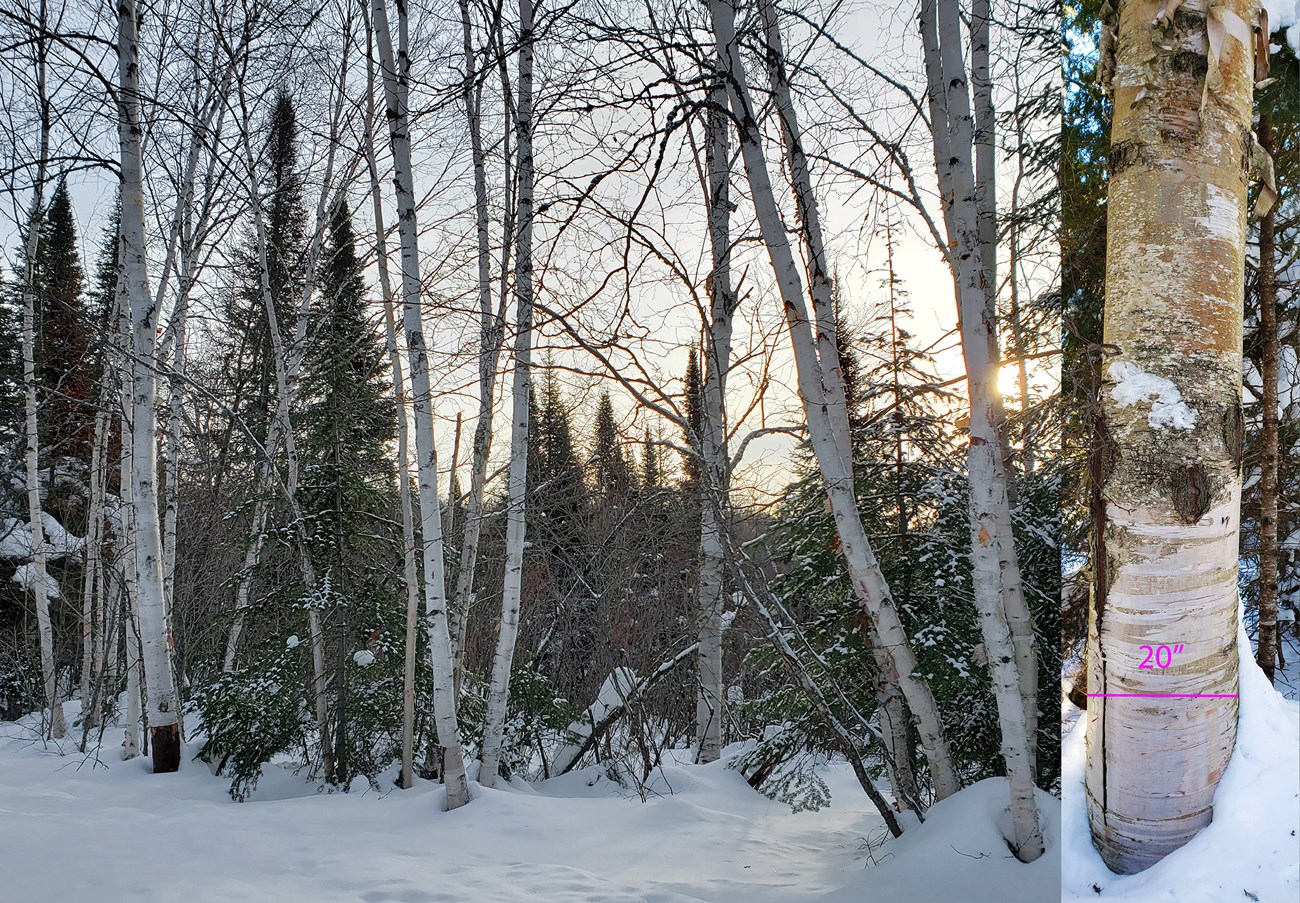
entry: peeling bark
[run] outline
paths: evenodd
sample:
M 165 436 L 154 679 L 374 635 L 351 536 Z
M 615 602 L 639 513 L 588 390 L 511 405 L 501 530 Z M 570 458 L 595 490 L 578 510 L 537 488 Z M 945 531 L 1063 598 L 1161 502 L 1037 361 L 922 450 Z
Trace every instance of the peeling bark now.
M 1253 84 L 1252 41 L 1237 40 L 1235 22 L 1254 22 L 1257 0 L 1232 0 L 1223 4 L 1185 3 L 1168 22 L 1152 24 L 1150 3 L 1129 2 L 1120 5 L 1111 146 L 1128 149 L 1110 175 L 1104 342 L 1120 352 L 1104 369 L 1101 404 L 1115 453 L 1102 482 L 1104 549 L 1090 618 L 1086 788 L 1092 839 L 1109 868 L 1120 873 L 1140 872 L 1183 845 L 1211 820 L 1214 792 L 1233 750 L 1238 712 L 1237 571 L 1241 478 L 1231 420 L 1240 402 L 1248 144 Z M 1145 646 L 1184 645 L 1169 668 L 1141 668 Z M 1229 698 L 1113 698 L 1097 694 L 1213 694 Z M 1134 392 L 1134 379 L 1145 380 L 1147 393 Z
M 518 95 L 515 112 L 518 176 L 515 292 L 517 300 L 514 377 L 512 387 L 512 422 L 502 603 L 497 645 L 493 661 L 479 781 L 490 788 L 496 785 L 509 697 L 510 678 L 519 625 L 525 539 L 534 280 L 532 247 L 534 206 L 533 105 L 533 5 L 531 0 L 519 0 L 519 38 Z

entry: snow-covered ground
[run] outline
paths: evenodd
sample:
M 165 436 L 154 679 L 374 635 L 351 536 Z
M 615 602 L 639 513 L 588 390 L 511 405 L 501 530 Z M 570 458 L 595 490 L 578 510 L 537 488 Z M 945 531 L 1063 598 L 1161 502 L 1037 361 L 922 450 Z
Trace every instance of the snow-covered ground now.
M 1144 903 L 1294 903 L 1300 899 L 1300 733 L 1300 707 L 1295 700 L 1297 659 L 1292 655 L 1286 675 L 1279 675 L 1276 689 L 1255 664 L 1246 631 L 1238 629 L 1241 664 L 1240 709 L 1237 746 L 1214 799 L 1214 821 L 1185 846 L 1151 868 L 1132 876 L 1117 876 L 1106 867 L 1090 842 L 1084 788 L 1086 719 L 1079 718 L 1080 711 L 1064 701 L 1067 735 L 1063 742 L 1063 802 L 1062 806 L 1063 900 L 1125 900 Z
M 34 741 L 30 724 L 0 723 L 0 899 L 17 903 L 173 903 L 384 901 L 679 903 L 683 901 L 783 903 L 818 900 L 887 900 L 893 903 L 1054 903 L 1059 897 L 1059 807 L 1049 795 L 1041 797 L 1050 852 L 1029 867 L 1013 860 L 995 825 L 1007 802 L 1004 781 L 983 781 L 933 809 L 926 823 L 881 847 L 882 824 L 846 767 L 830 765 L 824 772 L 833 803 L 820 811 L 794 813 L 752 791 L 734 770 L 672 761 L 656 775 L 646 803 L 588 770 L 531 787 L 522 783 L 490 791 L 474 785 L 476 800 L 452 814 L 441 811 L 441 788 L 422 782 L 413 791 L 321 793 L 283 769 L 270 768 L 250 803 L 235 804 L 226 793 L 227 783 L 188 758 L 178 775 L 152 775 L 142 759 L 122 763 L 107 746 L 99 765 L 72 749 L 62 756 Z

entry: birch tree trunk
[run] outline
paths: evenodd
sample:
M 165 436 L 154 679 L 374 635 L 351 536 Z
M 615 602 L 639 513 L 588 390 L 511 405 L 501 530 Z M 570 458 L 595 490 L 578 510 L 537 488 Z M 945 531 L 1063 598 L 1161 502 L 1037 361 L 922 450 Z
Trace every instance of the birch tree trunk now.
M 172 640 L 168 624 L 163 587 L 161 535 L 158 513 L 155 362 L 158 310 L 150 290 L 145 243 L 145 221 L 140 148 L 141 136 L 136 8 L 134 0 L 118 0 L 118 98 L 121 157 L 121 226 L 123 267 L 131 324 L 131 486 L 133 498 L 136 587 L 139 611 L 152 761 L 155 772 L 171 772 L 179 769 L 181 751 L 179 704 L 173 683 L 171 665 Z
M 802 281 L 775 199 L 748 84 L 735 33 L 734 8 L 728 0 L 708 0 L 718 55 L 727 74 L 729 101 L 738 125 L 742 154 L 761 232 L 776 278 L 794 350 L 799 388 L 810 436 L 824 483 L 854 590 L 875 627 L 880 645 L 888 652 L 892 678 L 898 681 L 916 720 L 920 742 L 930 765 L 935 798 L 942 799 L 957 791 L 959 785 L 937 707 L 929 687 L 916 671 L 916 659 L 860 519 L 847 457 L 848 438 L 830 417 L 829 410 L 845 410 L 842 379 L 825 371 L 837 362 L 820 359 L 805 301 Z
M 509 469 L 508 502 L 501 617 L 488 700 L 479 782 L 488 788 L 496 784 L 508 704 L 511 669 L 518 633 L 525 538 L 532 325 L 534 292 L 532 246 L 534 180 L 533 133 L 533 5 L 531 0 L 518 0 L 519 34 L 518 89 L 515 117 L 518 162 L 517 225 L 515 260 L 516 321 L 515 356 L 512 395 L 513 409 Z
M 468 0 L 461 0 L 460 5 L 466 71 L 462 91 L 469 129 L 474 177 L 479 305 L 480 309 L 479 404 L 471 452 L 471 475 L 452 612 L 456 683 L 458 689 L 465 642 L 464 631 L 471 605 L 483 514 L 483 499 L 492 434 L 496 375 L 504 333 L 504 283 L 499 311 L 493 311 L 491 284 L 492 280 L 487 187 L 482 132 L 481 92 L 477 89 L 472 66 L 474 55 Z M 507 192 L 510 179 L 510 148 L 507 140 L 502 151 L 506 167 Z M 508 249 L 509 236 L 503 243 Z
M 1234 747 L 1238 714 L 1237 565 L 1240 519 L 1242 423 L 1241 398 L 1244 258 L 1253 71 L 1251 27 L 1258 12 L 1257 0 L 1232 0 L 1222 4 L 1186 3 L 1168 26 L 1152 24 L 1153 3 L 1120 4 L 1110 163 L 1104 342 L 1119 350 L 1104 372 L 1101 405 L 1110 447 L 1104 450 L 1104 531 L 1094 555 L 1095 580 L 1089 622 L 1086 792 L 1092 840 L 1110 869 L 1126 875 L 1143 870 L 1185 844 L 1212 819 L 1213 796 Z M 1170 647 L 1171 667 L 1142 667 L 1149 651 Z
M 728 146 L 725 88 L 720 78 L 712 92 L 707 116 L 705 145 L 708 180 L 708 222 L 713 265 L 709 281 L 710 312 L 707 327 L 701 451 L 701 562 L 697 588 L 698 666 L 695 737 L 698 763 L 716 762 L 721 753 L 723 708 L 725 701 L 722 651 L 724 592 L 724 546 L 719 532 L 728 528 L 730 470 L 726 438 L 725 393 L 731 354 L 733 317 L 738 302 L 731 282 L 730 195 L 730 158 Z
M 1278 347 L 1275 206 L 1270 208 L 1260 223 L 1258 293 L 1260 308 L 1262 403 L 1263 412 L 1260 439 L 1260 501 L 1258 631 L 1256 661 L 1270 681 L 1274 680 L 1279 645 L 1278 613 L 1279 568 L 1278 563 L 1279 408 L 1278 387 Z M 1259 142 L 1266 153 L 1273 153 L 1272 115 L 1264 112 L 1260 117 Z
M 44 33 L 47 22 L 46 6 L 41 4 L 39 22 L 42 33 L 36 40 L 36 88 L 41 120 L 37 167 L 32 203 L 32 215 L 26 240 L 22 292 L 23 301 L 22 346 L 24 401 L 24 453 L 26 498 L 31 539 L 31 560 L 27 580 L 36 607 L 44 700 L 50 711 L 47 734 L 54 739 L 63 739 L 67 728 L 58 694 L 49 603 L 51 579 L 48 572 L 39 476 L 40 446 L 37 411 L 38 407 L 35 351 L 36 347 L 36 266 L 42 222 L 45 215 L 44 187 L 47 179 L 50 148 L 51 114 L 47 88 L 46 37 Z
M 411 162 L 408 97 L 409 85 L 408 27 L 405 0 L 400 0 L 397 6 L 399 41 L 395 59 L 385 0 L 373 0 L 373 16 L 385 93 L 387 119 L 389 123 L 402 255 L 403 315 L 416 425 L 416 451 L 423 550 L 425 607 L 434 682 L 434 705 L 439 744 L 444 748 L 443 771 L 449 809 L 459 808 L 470 800 L 456 711 L 452 652 L 449 634 L 435 442 L 434 438 L 431 388 L 422 319 L 417 219 Z
M 375 251 L 384 312 L 385 338 L 395 397 L 399 501 L 402 518 L 403 555 L 403 579 L 407 602 L 404 669 L 402 755 L 400 783 L 403 789 L 410 789 L 413 784 L 416 655 L 419 605 L 419 587 L 415 548 L 417 543 L 411 493 L 408 412 L 409 405 L 398 342 L 380 183 L 375 147 L 374 126 L 377 121 L 375 102 L 376 85 L 373 49 L 374 37 L 368 9 L 363 6 L 368 38 L 365 144 L 375 236 Z
M 48 737 L 62 740 L 67 730 L 58 691 L 49 603 L 51 586 L 58 587 L 47 570 L 47 552 L 44 534 L 39 472 L 39 450 L 37 383 L 35 355 L 36 325 L 35 267 L 43 208 L 44 150 L 41 165 L 42 175 L 38 181 L 33 204 L 34 213 L 27 241 L 23 291 L 22 351 L 24 384 L 26 496 L 31 543 L 31 557 L 26 583 L 32 594 L 36 609 L 45 705 L 49 708 Z
M 1037 812 L 1031 737 L 1035 734 L 1036 692 L 1030 694 L 1037 672 L 1032 630 L 1024 598 L 1011 524 L 1006 472 L 1003 466 L 996 347 L 996 311 L 989 302 L 989 270 L 982 260 L 979 189 L 973 177 L 971 150 L 974 140 L 968 81 L 962 55 L 961 22 L 957 5 L 926 0 L 922 5 L 921 26 L 932 117 L 936 169 L 940 172 L 949 244 L 948 257 L 954 276 L 971 414 L 968 453 L 972 581 L 999 717 L 1001 750 L 1007 771 L 1016 855 L 1027 863 L 1040 857 L 1044 848 Z

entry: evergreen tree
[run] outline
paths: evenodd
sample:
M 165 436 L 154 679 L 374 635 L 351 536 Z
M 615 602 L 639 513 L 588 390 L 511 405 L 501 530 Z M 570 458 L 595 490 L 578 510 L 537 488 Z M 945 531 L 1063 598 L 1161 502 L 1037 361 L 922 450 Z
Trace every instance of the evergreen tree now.
M 66 181 L 59 182 L 44 213 L 33 215 L 26 228 L 39 230 L 34 271 L 36 316 L 36 360 L 39 407 L 38 430 L 41 440 L 42 466 L 76 460 L 88 466 L 94 419 L 93 324 L 84 299 L 84 280 L 77 231 Z
M 593 464 L 595 489 L 600 500 L 604 505 L 618 507 L 626 502 L 631 488 L 632 478 L 630 466 L 618 435 L 611 399 L 608 393 L 602 393 L 598 404 L 595 423 L 595 440 L 593 454 Z
M 307 254 L 306 217 L 297 158 L 297 124 L 293 97 L 283 90 L 277 95 L 269 120 L 262 183 L 260 214 L 265 234 L 265 262 L 260 254 L 256 234 L 249 235 L 238 265 L 239 285 L 227 316 L 240 345 L 231 363 L 237 369 L 232 378 L 236 384 L 236 409 L 246 418 L 259 440 L 264 437 L 273 412 L 276 386 L 273 346 L 263 292 L 269 292 L 281 336 L 292 335 L 297 312 L 309 275 L 306 271 Z
M 662 490 L 664 485 L 664 477 L 657 447 L 652 440 L 648 426 L 644 434 L 642 456 L 642 471 L 640 484 L 643 496 L 651 499 Z
M 703 421 L 703 381 L 697 349 L 693 346 L 689 349 L 685 381 L 684 414 L 689 429 L 684 430 L 684 438 L 689 449 L 702 437 Z M 698 459 L 693 455 L 687 455 L 683 457 L 684 476 L 684 487 L 688 493 L 697 488 L 700 482 L 700 467 Z
M 332 683 L 335 737 L 333 773 L 343 783 L 357 773 L 372 773 L 388 761 L 374 758 L 375 731 L 384 732 L 373 708 L 392 713 L 400 708 L 400 656 L 386 656 L 381 664 L 361 652 L 370 644 L 395 650 L 403 643 L 404 596 L 396 579 L 401 538 L 388 517 L 395 503 L 395 469 L 388 449 L 395 438 L 394 413 L 387 377 L 385 340 L 369 316 L 362 263 L 358 256 L 349 211 L 342 204 L 333 212 L 319 276 L 318 305 L 304 362 L 302 432 L 302 502 L 314 561 L 327 578 L 329 591 L 323 623 L 335 675 Z M 375 695 L 381 685 L 388 689 L 382 705 Z

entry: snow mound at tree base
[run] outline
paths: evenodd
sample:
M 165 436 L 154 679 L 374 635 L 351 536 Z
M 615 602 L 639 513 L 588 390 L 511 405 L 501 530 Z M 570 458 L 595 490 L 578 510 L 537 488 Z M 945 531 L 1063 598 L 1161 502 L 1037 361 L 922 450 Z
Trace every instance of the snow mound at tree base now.
M 1079 719 L 1063 744 L 1063 900 L 1128 900 L 1146 903 L 1293 903 L 1300 898 L 1300 863 L 1297 859 L 1300 829 L 1300 705 L 1281 696 L 1256 665 L 1244 629 L 1239 628 L 1238 646 L 1241 657 L 1240 711 L 1236 749 L 1214 798 L 1214 820 L 1183 848 L 1138 875 L 1120 876 L 1109 871 L 1090 842 L 1084 788 L 1086 719 Z
M 930 808 L 923 824 L 912 827 L 873 854 L 878 865 L 866 869 L 852 884 L 825 897 L 825 903 L 860 903 L 867 900 L 938 903 L 1055 903 L 1060 893 L 1059 824 L 1060 802 L 1041 789 L 1036 795 L 1047 852 L 1038 860 L 1027 864 L 1016 860 L 1003 836 L 1010 826 L 1008 785 L 1004 778 L 991 778 L 976 783 Z

